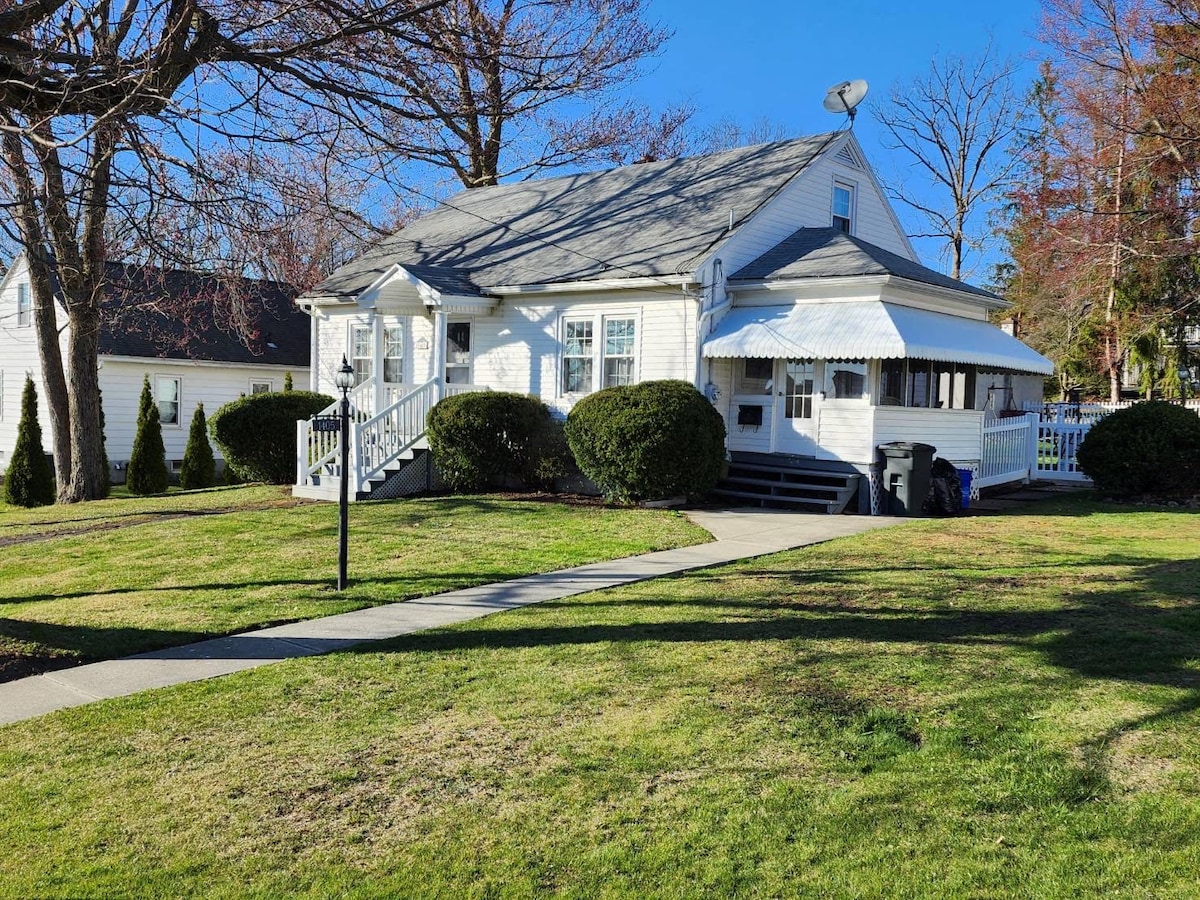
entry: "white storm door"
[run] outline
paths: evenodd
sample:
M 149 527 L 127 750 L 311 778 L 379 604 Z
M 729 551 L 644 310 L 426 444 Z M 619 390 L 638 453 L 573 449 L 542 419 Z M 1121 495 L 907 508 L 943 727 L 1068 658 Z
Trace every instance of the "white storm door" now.
M 776 361 L 776 414 L 774 451 L 815 457 L 817 448 L 816 424 L 822 379 L 821 362 L 813 360 L 790 359 Z
M 472 383 L 472 320 L 449 320 L 446 325 L 446 351 L 445 382 L 450 385 L 459 384 L 467 385 Z

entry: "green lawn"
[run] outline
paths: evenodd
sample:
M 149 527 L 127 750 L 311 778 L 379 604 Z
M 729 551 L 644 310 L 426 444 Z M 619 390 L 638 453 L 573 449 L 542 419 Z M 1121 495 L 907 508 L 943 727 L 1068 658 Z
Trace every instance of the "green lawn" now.
M 63 712 L 0 731 L 0 896 L 662 896 L 1195 897 L 1200 877 L 1200 568 L 1196 513 L 1133 510 L 1074 496 L 1007 516 L 915 523 L 742 564 L 571 598 L 351 652 L 304 660 Z
M 350 517 L 350 589 L 336 593 L 337 504 L 296 502 L 285 488 L 259 486 L 173 494 L 151 499 L 116 499 L 73 506 L 23 510 L 0 506 L 0 681 L 89 659 L 108 658 L 271 624 L 329 614 L 537 572 L 700 542 L 709 536 L 676 513 L 479 497 L 354 504 Z

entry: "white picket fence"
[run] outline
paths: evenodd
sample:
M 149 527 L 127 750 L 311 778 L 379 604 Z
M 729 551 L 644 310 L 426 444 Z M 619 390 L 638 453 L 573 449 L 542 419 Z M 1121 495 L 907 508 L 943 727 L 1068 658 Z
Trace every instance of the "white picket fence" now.
M 1004 483 L 1031 479 L 1038 434 L 1038 413 L 1028 413 L 1024 415 L 984 422 L 980 464 L 973 481 L 973 487 L 981 488 Z

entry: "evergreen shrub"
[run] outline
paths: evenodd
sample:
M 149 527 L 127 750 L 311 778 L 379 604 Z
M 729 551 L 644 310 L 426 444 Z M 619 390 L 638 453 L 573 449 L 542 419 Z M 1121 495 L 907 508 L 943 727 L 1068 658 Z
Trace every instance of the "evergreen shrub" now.
M 224 458 L 227 472 L 231 471 L 238 481 L 286 484 L 294 481 L 296 465 L 296 421 L 310 417 L 333 403 L 332 397 L 308 391 L 261 393 L 242 397 L 220 407 L 210 420 L 210 431 Z
M 724 458 L 725 425 L 721 416 L 698 390 L 685 381 L 665 380 L 604 389 L 582 398 L 569 415 L 564 429 L 569 446 L 581 471 L 599 486 L 609 501 L 626 502 L 700 496 L 716 485 Z
M 561 425 L 554 421 L 547 406 L 536 398 L 515 393 L 483 391 L 466 393 L 446 398 L 433 407 L 427 419 L 427 433 L 434 460 L 442 477 L 457 492 L 480 491 L 513 479 L 528 487 L 546 487 L 552 485 L 554 478 L 567 470 L 567 452 Z
M 1077 452 L 1077 463 L 1099 491 L 1116 496 L 1151 495 L 1190 498 L 1200 490 L 1200 416 L 1195 411 L 1163 401 L 1151 401 L 1116 411 L 1097 422 L 1091 427 Z
M 127 487 L 131 493 L 139 495 L 159 494 L 166 491 L 169 481 L 159 411 L 152 398 L 148 376 L 144 380 L 140 398 L 136 432 L 127 472 Z
M 202 402 L 198 403 L 190 425 L 189 435 L 180 471 L 180 487 L 186 490 L 206 488 L 212 487 L 215 482 L 215 461 L 208 435 L 206 418 Z
M 4 499 L 8 504 L 24 507 L 35 507 L 53 504 L 56 497 L 53 473 L 43 447 L 41 431 L 37 413 L 37 394 L 32 378 L 27 376 L 22 395 L 21 412 L 13 454 L 4 475 Z

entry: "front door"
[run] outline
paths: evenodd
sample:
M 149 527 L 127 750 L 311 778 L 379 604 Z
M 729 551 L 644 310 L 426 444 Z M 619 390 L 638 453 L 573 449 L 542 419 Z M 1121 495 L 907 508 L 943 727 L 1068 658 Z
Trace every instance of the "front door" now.
M 812 456 L 816 456 L 816 416 L 820 398 L 819 387 L 823 374 L 821 370 L 822 363 L 814 360 L 790 359 L 776 361 L 776 421 L 774 447 L 775 452 Z
M 451 320 L 446 323 L 446 363 L 445 380 L 447 384 L 472 384 L 472 324 L 470 320 Z

